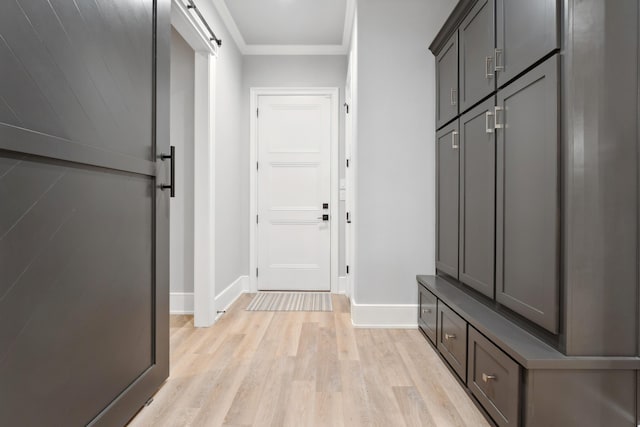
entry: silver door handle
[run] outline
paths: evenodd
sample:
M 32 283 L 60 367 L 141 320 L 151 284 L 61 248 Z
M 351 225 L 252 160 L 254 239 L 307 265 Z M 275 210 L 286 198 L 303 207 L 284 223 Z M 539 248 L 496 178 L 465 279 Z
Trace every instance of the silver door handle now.
M 456 335 L 454 334 L 445 334 L 447 333 L 444 334 L 445 340 L 451 340 L 456 338 Z
M 490 125 L 490 117 L 495 116 L 495 114 L 490 110 L 488 110 L 485 114 L 485 123 L 486 133 L 492 133 L 495 131 L 494 130 Z
M 495 125 L 495 129 L 501 129 L 505 127 L 505 123 L 500 123 L 499 118 L 499 112 L 504 111 L 504 108 L 500 106 L 495 106 L 494 109 L 495 118 L 494 119 Z
M 497 376 L 495 375 L 488 375 L 485 373 L 483 373 L 482 376 L 482 381 L 486 383 L 492 380 L 496 380 L 497 378 Z
M 456 137 L 458 136 L 458 132 L 457 131 L 453 131 L 452 134 L 452 149 L 455 150 L 459 148 L 459 145 L 456 144 Z
M 432 310 L 430 309 L 423 309 L 422 312 L 422 314 L 428 314 L 432 312 Z
M 491 79 L 495 76 L 494 75 L 491 71 L 491 64 L 493 61 L 493 57 L 489 56 L 488 55 L 485 59 L 485 75 L 486 79 Z
M 457 90 L 453 88 L 451 88 L 450 96 L 451 98 L 451 105 L 453 106 L 457 105 Z
M 503 60 L 503 51 L 502 49 L 498 49 L 496 48 L 494 52 L 495 60 L 495 64 L 494 69 L 496 72 L 501 71 L 503 72 L 505 68 L 504 67 L 503 61 L 500 60 L 501 59 Z

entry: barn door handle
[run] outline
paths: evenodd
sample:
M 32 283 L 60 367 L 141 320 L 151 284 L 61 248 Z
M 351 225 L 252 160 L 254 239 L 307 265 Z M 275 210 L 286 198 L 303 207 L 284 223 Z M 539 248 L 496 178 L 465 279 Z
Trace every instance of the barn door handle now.
M 171 168 L 170 185 L 162 184 L 160 188 L 163 190 L 170 189 L 170 197 L 173 198 L 175 197 L 175 146 L 170 146 L 170 155 L 162 154 L 160 155 L 160 159 L 163 161 L 167 159 L 171 159 Z

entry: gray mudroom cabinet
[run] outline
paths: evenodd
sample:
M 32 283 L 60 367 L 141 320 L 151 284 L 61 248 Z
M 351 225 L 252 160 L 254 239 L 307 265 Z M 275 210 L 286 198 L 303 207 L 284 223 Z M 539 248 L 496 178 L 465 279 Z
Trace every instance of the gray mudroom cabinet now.
M 500 303 L 553 333 L 558 333 L 559 273 L 558 269 L 559 253 L 559 200 L 558 163 L 560 146 L 559 141 L 559 117 L 558 56 L 554 55 L 522 77 L 497 92 L 496 128 L 497 148 L 496 269 L 496 299 Z
M 640 3 L 636 0 L 460 0 L 429 48 L 436 58 L 437 100 L 435 151 L 436 163 L 436 276 L 417 275 L 420 301 L 419 327 L 489 420 L 497 426 L 628 427 L 640 425 L 640 234 L 640 60 Z
M 494 61 L 495 37 L 494 23 L 495 15 L 495 0 L 479 0 L 460 25 L 459 32 L 459 62 L 460 112 L 465 111 L 492 93 L 495 89 L 495 65 Z
M 443 48 L 436 57 L 436 74 L 437 78 L 436 93 L 436 119 L 438 128 L 442 127 L 458 115 L 458 36 L 456 31 L 451 37 Z
M 555 0 L 496 0 L 496 34 L 495 69 L 499 88 L 510 81 L 536 62 L 559 47 L 559 32 L 561 1 Z
M 459 202 L 460 206 L 459 231 L 459 280 L 490 298 L 494 298 L 495 256 L 495 218 L 496 152 L 494 123 L 495 99 L 491 98 L 461 116 L 460 121 L 460 191 Z
M 437 160 L 436 175 L 436 196 L 437 200 L 436 221 L 436 262 L 437 268 L 453 277 L 458 278 L 458 233 L 459 199 L 458 195 L 459 189 L 459 132 L 457 120 L 437 132 L 436 153 Z

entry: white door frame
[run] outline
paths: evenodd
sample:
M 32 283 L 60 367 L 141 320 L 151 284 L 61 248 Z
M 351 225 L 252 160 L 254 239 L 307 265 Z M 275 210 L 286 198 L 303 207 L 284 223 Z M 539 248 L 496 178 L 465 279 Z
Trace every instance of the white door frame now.
M 250 238 L 250 292 L 258 292 L 258 278 L 256 274 L 258 265 L 257 258 L 258 250 L 256 217 L 258 208 L 257 195 L 257 163 L 258 155 L 257 120 L 258 97 L 267 95 L 278 96 L 329 96 L 331 100 L 331 132 L 330 155 L 330 185 L 331 189 L 330 202 L 330 238 L 331 242 L 330 255 L 330 291 L 338 294 L 338 276 L 339 226 L 341 219 L 339 215 L 339 168 L 339 89 L 334 87 L 316 88 L 257 87 L 250 89 L 250 214 L 249 218 Z
M 215 229 L 214 225 L 215 191 L 214 171 L 215 159 L 214 119 L 215 107 L 214 97 L 217 45 L 209 40 L 208 34 L 193 11 L 187 8 L 185 0 L 172 0 L 171 11 L 171 24 L 191 47 L 195 52 L 194 99 L 194 260 L 194 284 L 193 303 L 194 323 L 195 327 L 206 327 L 212 325 L 216 319 L 215 294 Z
M 348 298 L 353 299 L 354 289 L 353 279 L 354 253 L 353 249 L 354 245 L 353 221 L 354 209 L 354 203 L 353 172 L 354 164 L 353 160 L 354 114 L 354 106 L 352 90 L 351 60 L 348 66 L 345 87 L 345 104 L 348 109 L 348 114 L 345 110 L 345 162 L 349 162 L 349 167 L 345 167 L 345 211 L 349 213 L 350 224 L 346 223 L 348 219 L 344 218 L 345 228 L 345 265 L 349 267 L 349 272 L 346 276 L 346 286 L 345 293 Z

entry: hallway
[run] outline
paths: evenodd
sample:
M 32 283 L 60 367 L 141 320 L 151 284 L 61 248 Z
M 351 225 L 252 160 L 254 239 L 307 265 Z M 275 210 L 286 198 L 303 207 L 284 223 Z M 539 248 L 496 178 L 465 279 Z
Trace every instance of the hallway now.
M 344 426 L 376 425 L 383 426 L 488 426 L 486 421 L 434 351 L 417 330 L 367 329 L 354 329 L 351 323 L 348 299 L 343 296 L 333 295 L 334 312 L 249 312 L 244 310 L 253 295 L 245 294 L 240 297 L 226 314 L 210 329 L 194 329 L 192 316 L 171 316 L 171 374 L 150 405 L 142 409 L 130 426 L 283 426 Z

